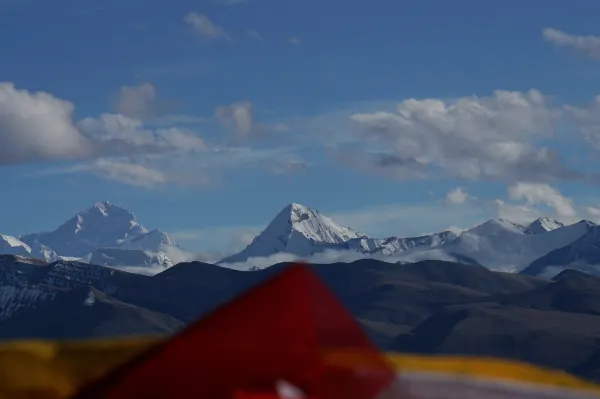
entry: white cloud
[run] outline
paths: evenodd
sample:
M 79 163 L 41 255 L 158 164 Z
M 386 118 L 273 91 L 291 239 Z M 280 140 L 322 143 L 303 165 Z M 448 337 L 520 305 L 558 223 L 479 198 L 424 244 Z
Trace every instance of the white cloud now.
M 118 160 L 101 158 L 86 164 L 76 166 L 71 169 L 74 172 L 90 172 L 105 179 L 117 181 L 124 184 L 147 188 L 152 188 L 167 183 L 169 180 L 167 175 L 160 171 L 142 165 L 129 162 L 122 160 Z
M 469 198 L 469 196 L 467 192 L 462 188 L 458 187 L 448 192 L 445 199 L 447 204 L 461 205 L 465 203 Z
M 248 136 L 253 132 L 254 122 L 252 108 L 253 110 L 253 104 L 249 101 L 245 101 L 217 107 L 215 111 L 215 115 L 221 122 L 225 126 L 230 129 L 233 129 L 239 136 Z
M 86 161 L 75 165 L 45 168 L 29 175 L 34 177 L 62 174 L 74 174 L 88 173 L 102 178 L 140 187 L 154 188 L 172 184 L 183 185 L 213 184 L 215 180 L 213 175 L 221 170 L 235 168 L 241 165 L 251 165 L 278 173 L 303 169 L 302 161 L 293 156 L 294 148 L 282 147 L 267 149 L 216 147 L 210 148 L 195 131 L 182 127 L 169 127 L 168 122 L 180 122 L 199 123 L 207 120 L 185 115 L 168 115 L 149 117 L 155 112 L 156 92 L 151 84 L 123 88 L 116 107 L 130 116 L 119 113 L 106 113 L 96 117 L 86 117 L 76 122 L 73 118 L 75 108 L 72 103 L 42 92 L 34 93 L 18 89 L 11 83 L 0 83 L 0 164 L 20 163 L 59 160 Z M 230 118 L 241 132 L 249 132 L 252 136 L 288 129 L 284 124 L 264 125 L 254 121 L 250 106 L 246 113 L 244 106 L 232 114 L 219 114 L 223 118 Z
M 215 110 L 215 116 L 225 128 L 234 131 L 240 137 L 257 137 L 269 135 L 271 133 L 285 132 L 289 130 L 289 126 L 281 123 L 275 124 L 262 124 L 255 121 L 253 109 L 253 103 L 249 101 L 241 101 L 227 105 L 218 106 Z
M 201 138 L 189 130 L 178 128 L 167 128 L 147 129 L 140 119 L 126 116 L 122 114 L 104 114 L 97 118 L 88 117 L 76 122 L 72 119 L 75 107 L 72 103 L 42 92 L 34 93 L 18 89 L 11 83 L 0 83 L 0 163 L 19 163 L 52 160 L 67 160 L 113 156 L 134 156 L 142 154 L 170 153 L 175 151 L 196 152 L 204 150 L 206 146 Z M 122 99 L 120 106 L 130 113 L 143 113 L 147 108 L 142 98 L 150 99 L 139 94 L 151 92 L 145 89 L 138 91 L 131 88 Z
M 122 184 L 149 189 L 157 189 L 168 185 L 189 186 L 209 186 L 213 181 L 204 170 L 193 168 L 188 161 L 187 169 L 168 161 L 169 157 L 157 156 L 159 157 L 137 157 L 133 158 L 121 157 L 111 157 L 97 158 L 88 162 L 65 167 L 46 168 L 32 173 L 28 177 L 39 177 L 55 175 L 90 174 L 103 179 L 118 182 Z
M 169 113 L 173 105 L 159 98 L 157 88 L 147 81 L 136 86 L 122 86 L 116 99 L 115 110 L 118 115 L 142 121 L 153 126 L 173 126 L 186 125 L 205 124 L 211 120 L 208 118 L 194 115 L 176 114 Z
M 177 128 L 171 128 L 147 129 L 141 120 L 118 114 L 104 114 L 97 118 L 86 118 L 78 122 L 77 126 L 85 135 L 93 140 L 99 154 L 118 155 L 130 155 L 138 153 L 156 153 L 178 151 L 199 151 L 204 150 L 206 146 L 202 139 L 192 132 Z
M 153 114 L 153 108 L 157 95 L 155 87 L 151 84 L 146 82 L 136 86 L 124 86 L 121 88 L 117 102 L 117 109 L 118 113 L 127 117 L 142 119 L 152 114 Z
M 490 97 L 464 97 L 451 102 L 436 99 L 406 100 L 398 105 L 396 112 L 354 113 L 351 118 L 361 130 L 362 136 L 359 144 L 349 148 L 342 148 L 342 159 L 349 164 L 386 174 L 399 179 L 420 178 L 439 175 L 440 171 L 452 176 L 468 180 L 533 181 L 549 181 L 564 178 L 579 178 L 580 174 L 567 168 L 562 162 L 555 151 L 534 144 L 537 139 L 552 137 L 558 111 L 549 105 L 545 96 L 535 90 L 523 93 L 519 92 L 497 91 Z
M 196 34 L 202 38 L 206 40 L 215 40 L 219 39 L 232 40 L 230 36 L 226 32 L 223 28 L 218 26 L 211 21 L 205 14 L 201 14 L 197 12 L 189 12 L 184 18 L 184 22 L 191 26 Z
M 192 125 L 197 125 L 206 124 L 210 122 L 211 118 L 200 116 L 180 114 L 167 114 L 163 115 L 157 116 L 147 122 L 153 126 L 169 126 Z
M 526 225 L 538 218 L 545 215 L 541 211 L 531 206 L 520 204 L 511 204 L 501 200 L 495 200 L 494 202 L 497 207 L 497 211 L 498 217 L 506 219 L 519 224 Z
M 579 128 L 585 139 L 596 148 L 600 150 L 600 96 L 597 96 L 592 103 L 585 107 L 565 106 L 566 110 L 572 115 L 574 120 Z
M 508 188 L 508 192 L 511 199 L 526 200 L 528 205 L 536 205 L 541 203 L 546 205 L 554 210 L 560 219 L 568 222 L 577 220 L 577 212 L 571 199 L 564 196 L 556 189 L 547 184 L 531 183 L 523 182 L 519 182 Z
M 545 40 L 554 44 L 555 45 L 563 47 L 569 47 L 588 56 L 595 58 L 600 58 L 600 37 L 590 35 L 584 36 L 571 34 L 552 28 L 547 28 L 542 31 L 542 35 Z
M 596 207 L 587 207 L 586 210 L 586 212 L 590 215 L 594 217 L 600 217 L 600 208 Z
M 595 223 L 600 223 L 600 207 L 596 206 L 589 206 L 584 209 L 585 214 L 587 215 L 587 219 Z
M 93 145 L 77 128 L 73 122 L 74 105 L 67 101 L 59 99 L 48 93 L 40 92 L 33 93 L 26 90 L 17 89 L 11 82 L 0 83 L 0 164 L 5 164 L 29 162 L 44 160 L 65 160 L 84 157 L 91 155 L 93 151 Z

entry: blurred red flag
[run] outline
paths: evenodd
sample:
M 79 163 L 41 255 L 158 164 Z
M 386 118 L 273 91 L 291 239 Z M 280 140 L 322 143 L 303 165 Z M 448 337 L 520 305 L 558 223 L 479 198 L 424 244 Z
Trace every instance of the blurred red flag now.
M 298 388 L 309 398 L 372 399 L 391 385 L 396 376 L 395 371 L 368 338 L 354 319 L 308 266 L 294 265 L 284 269 L 276 276 L 219 308 L 167 342 L 158 346 L 83 389 L 75 398 L 178 398 L 189 397 L 219 399 L 277 398 L 276 383 L 283 380 Z M 330 359 L 347 359 L 337 362 Z

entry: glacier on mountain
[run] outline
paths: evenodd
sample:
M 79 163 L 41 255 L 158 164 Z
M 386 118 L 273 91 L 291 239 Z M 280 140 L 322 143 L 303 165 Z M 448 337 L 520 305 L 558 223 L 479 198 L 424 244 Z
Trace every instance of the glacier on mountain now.
M 54 261 L 58 258 L 56 252 L 35 240 L 29 245 L 15 237 L 0 234 L 0 254 L 16 255 L 41 259 L 50 262 Z

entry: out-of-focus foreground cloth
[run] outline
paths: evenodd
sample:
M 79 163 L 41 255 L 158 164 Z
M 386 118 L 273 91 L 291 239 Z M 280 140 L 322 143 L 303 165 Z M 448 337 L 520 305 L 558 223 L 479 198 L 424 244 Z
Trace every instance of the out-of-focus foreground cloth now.
M 378 352 L 353 318 L 308 268 L 298 266 L 290 268 L 205 317 L 182 332 L 168 339 L 152 338 L 103 340 L 73 342 L 7 342 L 0 345 L 0 399 L 43 398 L 87 399 L 96 398 L 116 399 L 127 398 L 200 398 L 223 399 L 299 397 L 277 391 L 276 386 L 283 381 L 314 399 L 457 399 L 478 398 L 505 399 L 600 398 L 600 387 L 567 374 L 520 363 L 493 359 L 435 356 L 417 356 Z
M 70 398 L 82 387 L 145 351 L 163 340 L 143 338 L 116 340 L 80 342 L 58 342 L 30 341 L 8 342 L 0 345 L 0 399 L 59 398 Z M 415 399 L 419 399 L 418 391 L 441 390 L 438 398 L 466 398 L 457 394 L 469 388 L 474 393 L 504 387 L 507 393 L 505 397 L 523 398 L 600 397 L 600 386 L 581 380 L 566 373 L 532 366 L 524 363 L 492 359 L 440 356 L 417 356 L 392 353 L 387 353 L 386 357 L 398 373 L 400 380 L 407 382 L 413 393 Z M 507 395 L 516 392 L 515 396 Z

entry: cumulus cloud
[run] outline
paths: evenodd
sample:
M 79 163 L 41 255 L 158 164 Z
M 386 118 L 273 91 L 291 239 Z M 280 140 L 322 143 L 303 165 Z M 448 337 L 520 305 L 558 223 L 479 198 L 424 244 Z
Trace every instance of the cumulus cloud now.
M 73 122 L 74 105 L 68 101 L 62 100 L 48 93 L 42 92 L 33 93 L 26 90 L 17 89 L 13 83 L 0 83 L 0 164 L 7 164 L 39 161 L 44 160 L 65 160 L 90 156 L 93 152 L 93 144 L 77 128 Z
M 78 122 L 77 126 L 94 144 L 98 154 L 113 155 L 130 155 L 138 153 L 160 153 L 176 151 L 200 151 L 206 148 L 204 141 L 192 132 L 177 128 L 146 129 L 141 120 L 118 114 L 104 114 L 97 118 L 88 117 Z
M 130 185 L 147 188 L 152 188 L 168 182 L 168 176 L 162 172 L 143 165 L 129 162 L 125 160 L 102 158 L 93 161 L 87 164 L 77 165 L 71 168 L 70 171 L 75 172 L 89 172 L 103 178 L 116 181 Z
M 103 179 L 117 182 L 123 184 L 148 189 L 157 189 L 168 185 L 189 186 L 210 185 L 213 181 L 204 170 L 191 168 L 189 164 L 187 169 L 170 162 L 168 157 L 158 156 L 160 157 L 108 157 L 98 158 L 91 161 L 70 166 L 49 168 L 32 173 L 30 177 L 58 175 L 90 174 Z
M 117 110 L 119 114 L 129 117 L 142 119 L 154 113 L 154 106 L 157 96 L 156 89 L 151 83 L 146 82 L 136 86 L 123 86 L 120 91 L 117 103 Z
M 203 39 L 209 41 L 213 41 L 219 39 L 232 40 L 231 38 L 223 28 L 215 24 L 204 14 L 196 12 L 189 12 L 184 18 L 184 22 L 192 27 L 192 28 L 197 35 Z
M 226 129 L 234 131 L 240 137 L 257 137 L 267 135 L 271 133 L 282 132 L 289 130 L 288 126 L 284 124 L 262 124 L 255 121 L 253 109 L 253 103 L 249 101 L 242 101 L 233 103 L 229 105 L 224 105 L 220 106 L 215 109 L 215 116 Z
M 249 136 L 253 131 L 254 126 L 253 111 L 253 104 L 249 101 L 243 101 L 227 105 L 216 107 L 215 115 L 224 126 L 235 131 L 239 136 Z
M 552 208 L 561 219 L 567 221 L 575 221 L 577 218 L 577 212 L 571 199 L 564 196 L 556 189 L 547 184 L 531 183 L 523 182 L 519 182 L 508 188 L 508 192 L 511 199 L 524 200 L 530 205 L 544 204 Z
M 173 128 L 146 129 L 140 119 L 120 114 L 104 114 L 97 118 L 88 117 L 77 122 L 73 120 L 74 104 L 43 92 L 32 93 L 26 90 L 18 89 L 11 83 L 0 83 L 0 163 L 18 163 L 55 160 L 68 160 L 109 156 L 127 156 L 149 153 L 166 153 L 174 151 L 200 151 L 206 147 L 201 138 L 189 130 Z M 133 101 L 135 91 L 127 95 L 127 106 L 121 105 L 133 113 L 144 109 L 143 101 Z
M 498 200 L 493 201 L 497 208 L 498 217 L 506 219 L 519 224 L 525 225 L 544 215 L 540 210 L 532 206 L 520 204 L 514 204 L 508 203 L 503 200 L 498 199 Z
M 143 82 L 136 86 L 122 86 L 115 101 L 115 110 L 117 114 L 130 118 L 142 121 L 153 126 L 174 126 L 204 124 L 211 120 L 208 118 L 199 116 L 182 114 L 171 114 L 173 106 L 172 102 L 161 99 L 155 86 L 148 82 Z
M 395 112 L 354 113 L 351 118 L 363 133 L 359 148 L 350 149 L 352 155 L 347 157 L 346 161 L 357 166 L 384 173 L 400 179 L 422 178 L 441 173 L 468 180 L 527 181 L 547 181 L 582 177 L 564 165 L 555 151 L 549 148 L 534 146 L 536 139 L 552 137 L 554 124 L 558 115 L 556 110 L 548 104 L 547 98 L 535 89 L 524 93 L 520 92 L 497 91 L 490 97 L 464 97 L 451 102 L 437 99 L 409 99 L 399 104 Z
M 587 214 L 597 218 L 600 218 L 600 208 L 591 206 L 586 208 L 586 212 Z
M 573 118 L 579 128 L 585 139 L 597 149 L 600 149 L 600 96 L 597 96 L 590 104 L 584 107 L 578 107 L 567 105 L 565 108 Z
M 447 204 L 462 205 L 468 200 L 469 196 L 467 192 L 462 188 L 458 187 L 448 192 L 445 199 Z
M 571 48 L 576 51 L 594 58 L 600 58 L 600 36 L 586 35 L 586 36 L 570 34 L 553 28 L 547 28 L 542 31 L 542 35 L 545 40 L 557 46 Z
M 78 161 L 75 165 L 48 167 L 29 176 L 81 174 L 85 173 L 126 184 L 147 188 L 155 188 L 171 184 L 184 185 L 214 184 L 215 179 L 213 175 L 220 170 L 250 164 L 278 173 L 289 172 L 302 169 L 302 162 L 291 155 L 296 150 L 288 148 L 259 149 L 224 147 L 209 147 L 195 131 L 181 126 L 181 122 L 198 123 L 198 118 L 182 115 L 164 115 L 148 119 L 154 113 L 156 104 L 156 91 L 150 83 L 122 89 L 117 105 L 119 113 L 106 113 L 96 117 L 86 117 L 78 121 L 74 119 L 75 105 L 45 92 L 31 92 L 17 88 L 11 83 L 0 83 L 0 164 L 12 164 L 47 161 Z M 251 109 L 246 114 L 242 105 L 240 112 L 218 114 L 225 119 L 230 118 L 241 133 L 246 133 L 243 120 L 247 119 L 249 135 L 285 130 L 286 125 L 264 125 L 254 121 Z M 167 122 L 180 122 L 175 127 Z

